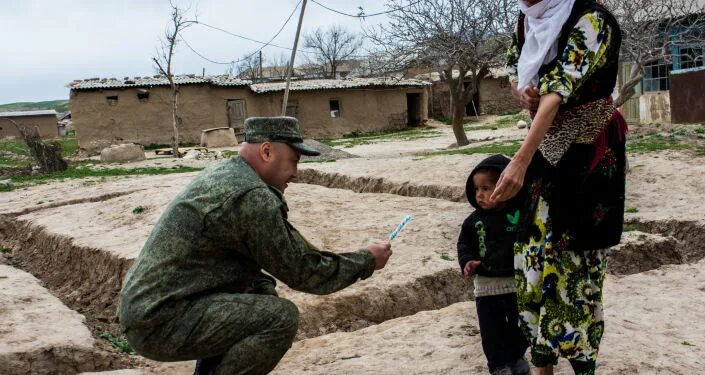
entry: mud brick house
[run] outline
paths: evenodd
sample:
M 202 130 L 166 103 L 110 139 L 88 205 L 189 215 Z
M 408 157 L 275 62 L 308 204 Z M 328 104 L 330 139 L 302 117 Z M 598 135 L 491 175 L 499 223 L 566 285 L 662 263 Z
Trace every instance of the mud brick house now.
M 506 114 L 518 112 L 522 109 L 512 96 L 507 74 L 501 69 L 492 69 L 488 75 L 481 80 L 478 91 L 471 102 L 466 105 L 465 112 L 467 116 L 473 116 L 477 114 Z M 415 77 L 432 83 L 432 93 L 429 103 L 430 107 L 429 111 L 431 116 L 442 116 L 446 118 L 452 118 L 452 112 L 450 104 L 450 90 L 448 84 L 440 79 L 439 73 L 435 72 L 428 72 L 417 75 Z M 469 76 L 464 82 L 465 86 L 473 84 Z M 458 77 L 459 70 L 453 70 L 454 79 Z
M 291 82 L 287 110 L 287 114 L 299 118 L 304 136 L 310 138 L 336 137 L 353 132 L 367 132 L 401 128 L 421 124 L 427 119 L 428 83 L 412 79 L 357 78 L 337 80 L 304 80 Z M 143 144 L 169 144 L 172 133 L 171 104 L 171 91 L 165 76 L 116 79 L 94 79 L 75 81 L 70 84 L 72 119 L 79 147 L 89 150 L 96 150 L 115 143 L 132 142 Z M 180 137 L 183 142 L 195 143 L 199 141 L 202 130 L 217 127 L 230 127 L 240 134 L 246 117 L 280 115 L 285 83 L 255 83 L 230 76 L 197 77 L 192 75 L 175 77 L 179 92 Z
M 44 138 L 52 138 L 58 136 L 57 117 L 57 112 L 54 110 L 36 110 L 32 111 L 0 112 L 0 139 L 10 137 L 19 137 L 20 135 L 14 124 L 3 119 L 8 119 L 12 120 L 21 126 L 30 127 L 37 126 L 41 137 Z

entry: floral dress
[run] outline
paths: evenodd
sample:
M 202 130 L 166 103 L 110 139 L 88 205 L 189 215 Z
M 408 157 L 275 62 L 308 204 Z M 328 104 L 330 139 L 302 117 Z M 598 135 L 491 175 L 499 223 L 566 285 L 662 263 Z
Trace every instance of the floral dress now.
M 623 127 L 604 125 L 611 123 L 615 112 L 610 99 L 586 102 L 580 98 L 588 90 L 583 90 L 608 61 L 612 29 L 603 12 L 595 11 L 581 15 L 570 33 L 565 48 L 552 69 L 539 74 L 540 94 L 557 93 L 562 97 L 562 107 L 537 152 L 548 170 L 553 170 L 553 174 L 537 173 L 538 177 L 527 177 L 526 185 L 528 200 L 525 209 L 524 233 L 515 244 L 514 261 L 519 311 L 519 325 L 531 344 L 532 363 L 540 368 L 557 362 L 559 356 L 568 359 L 577 374 L 593 374 L 604 327 L 602 297 L 602 290 L 609 250 L 589 245 L 577 246 L 576 237 L 589 238 L 590 235 L 580 234 L 573 228 L 598 226 L 603 218 L 618 218 L 606 224 L 618 228 L 614 231 L 621 235 L 624 194 L 624 152 Z M 602 184 L 612 184 L 614 190 L 602 193 L 612 205 L 595 199 L 586 210 L 570 203 L 576 198 L 562 199 L 558 186 L 565 192 L 580 189 L 601 189 Z M 511 80 L 516 80 L 519 51 L 516 33 L 507 53 L 507 69 Z M 576 156 L 575 149 L 581 147 L 600 150 L 598 158 L 571 164 L 567 160 Z M 569 225 L 564 218 L 580 217 L 581 224 Z M 598 148 L 593 144 L 595 139 L 612 140 Z M 571 107 L 570 103 L 582 103 Z M 599 153 L 590 151 L 593 156 Z

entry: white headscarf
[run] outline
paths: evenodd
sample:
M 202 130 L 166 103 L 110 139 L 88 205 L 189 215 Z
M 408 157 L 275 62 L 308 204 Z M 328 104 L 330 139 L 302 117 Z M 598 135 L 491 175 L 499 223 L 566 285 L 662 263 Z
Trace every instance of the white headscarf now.
M 525 33 L 525 41 L 522 48 L 518 64 L 518 89 L 522 90 L 526 85 L 536 86 L 539 80 L 538 73 L 542 65 L 552 60 L 558 54 L 557 45 L 561 30 L 571 13 L 575 0 L 543 0 L 533 5 L 527 4 L 525 0 L 518 0 L 521 10 L 525 15 L 524 29 Z

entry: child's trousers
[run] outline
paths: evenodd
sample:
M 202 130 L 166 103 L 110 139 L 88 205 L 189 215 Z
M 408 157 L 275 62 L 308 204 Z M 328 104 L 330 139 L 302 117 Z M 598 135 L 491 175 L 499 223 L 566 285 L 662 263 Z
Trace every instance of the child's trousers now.
M 487 359 L 490 373 L 506 365 L 510 366 L 523 357 L 529 345 L 526 339 L 520 330 L 518 324 L 518 307 L 515 293 L 490 296 L 476 297 L 476 305 L 480 328 L 483 350 Z

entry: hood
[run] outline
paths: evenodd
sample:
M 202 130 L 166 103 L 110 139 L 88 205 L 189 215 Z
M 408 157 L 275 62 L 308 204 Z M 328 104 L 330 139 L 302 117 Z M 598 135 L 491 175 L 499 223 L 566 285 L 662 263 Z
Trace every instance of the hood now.
M 483 169 L 494 169 L 502 172 L 511 160 L 504 155 L 498 154 L 489 157 L 483 160 L 473 169 L 468 178 L 466 184 L 466 196 L 470 204 L 476 209 L 480 209 L 475 197 L 475 187 L 473 177 L 478 170 Z

